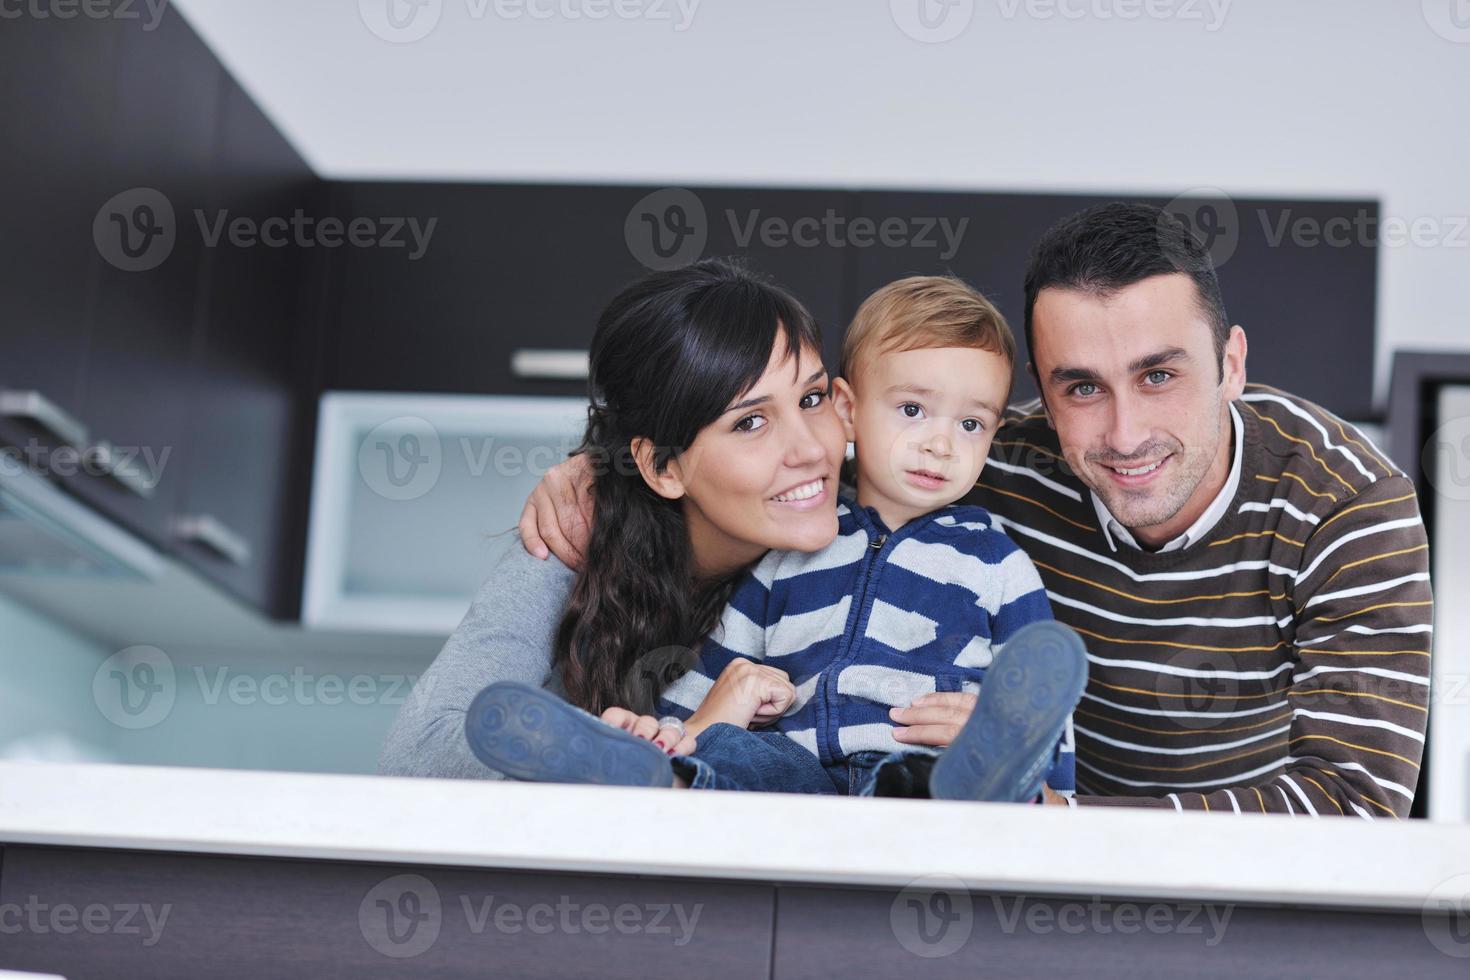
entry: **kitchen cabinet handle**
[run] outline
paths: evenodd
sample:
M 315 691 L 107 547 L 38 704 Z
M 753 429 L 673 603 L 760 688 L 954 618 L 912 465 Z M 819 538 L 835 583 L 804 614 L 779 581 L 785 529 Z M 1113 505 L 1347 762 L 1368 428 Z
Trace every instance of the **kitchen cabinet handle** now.
M 247 566 L 251 559 L 251 548 L 246 540 L 210 514 L 177 516 L 173 523 L 174 533 L 179 539 L 204 546 L 237 566 Z
M 47 430 L 59 441 L 80 450 L 85 450 L 88 442 L 88 430 L 80 421 L 36 390 L 0 390 L 0 416 L 26 419 Z
M 103 439 L 88 449 L 87 453 L 92 462 L 120 485 L 145 499 L 153 497 L 156 485 L 135 467 L 133 460 L 125 460 L 115 451 L 115 447 Z
M 545 380 L 586 380 L 589 376 L 589 351 L 583 350 L 532 349 L 516 349 L 511 354 L 511 371 L 518 378 Z

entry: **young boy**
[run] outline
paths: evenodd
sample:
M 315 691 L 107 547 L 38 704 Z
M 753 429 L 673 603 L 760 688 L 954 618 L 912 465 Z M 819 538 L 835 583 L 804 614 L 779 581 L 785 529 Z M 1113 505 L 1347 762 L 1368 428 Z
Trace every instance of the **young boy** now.
M 1041 580 L 1027 556 L 977 507 L 951 505 L 975 485 L 1009 395 L 1016 343 L 1001 313 L 979 293 L 953 277 L 910 277 L 879 289 L 862 304 L 845 338 L 841 376 L 834 384 L 834 406 L 856 448 L 856 500 L 838 504 L 838 538 L 819 553 L 769 552 L 742 581 L 692 669 L 663 692 L 660 708 L 698 740 L 694 752 L 649 770 L 650 743 L 627 739 L 628 772 L 653 773 L 652 783 L 702 788 L 998 800 L 1033 800 L 1043 782 L 1063 797 L 1075 789 L 1069 716 L 1086 680 L 1085 654 L 1077 636 L 1054 622 Z M 488 765 L 522 779 L 558 778 L 481 749 L 506 742 L 525 701 L 554 700 L 535 689 L 492 685 L 473 704 L 466 723 L 471 745 Z M 896 726 L 890 715 L 926 694 L 978 691 L 977 708 L 950 747 L 939 754 Z M 622 733 L 585 729 L 601 742 Z M 601 781 L 623 781 L 604 764 Z M 521 739 L 545 739 L 541 732 L 519 731 Z M 484 731 L 487 716 L 500 728 Z

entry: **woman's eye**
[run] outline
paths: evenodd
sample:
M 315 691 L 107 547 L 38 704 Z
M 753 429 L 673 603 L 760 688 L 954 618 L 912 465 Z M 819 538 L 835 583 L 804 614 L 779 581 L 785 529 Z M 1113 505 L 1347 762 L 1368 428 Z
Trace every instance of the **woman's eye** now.
M 799 405 L 804 409 L 808 409 L 818 407 L 827 396 L 827 393 L 822 391 L 813 391 L 804 396 Z
M 1146 380 L 1152 385 L 1161 385 L 1171 377 L 1170 372 L 1162 370 L 1158 370 L 1147 373 Z
M 978 419 L 968 418 L 961 421 L 960 425 L 963 430 L 968 433 L 973 433 L 983 430 L 983 425 Z
M 735 431 L 744 432 L 752 432 L 764 427 L 766 424 L 766 420 L 763 416 L 757 415 L 750 415 L 739 420 L 734 427 Z
M 907 418 L 914 419 L 922 417 L 923 411 L 921 407 L 913 403 L 905 403 L 900 406 L 900 410 Z

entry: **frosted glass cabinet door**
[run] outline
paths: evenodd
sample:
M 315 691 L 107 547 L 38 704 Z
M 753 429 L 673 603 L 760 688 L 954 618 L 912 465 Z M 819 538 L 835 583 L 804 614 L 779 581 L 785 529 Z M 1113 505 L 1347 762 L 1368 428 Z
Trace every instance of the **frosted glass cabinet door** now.
M 1463 598 L 1470 594 L 1470 485 L 1470 386 L 1449 386 L 1440 392 L 1438 411 L 1441 425 L 1426 448 L 1425 460 L 1429 491 L 1435 494 L 1432 582 L 1436 601 L 1429 750 L 1430 766 L 1429 818 L 1435 821 L 1470 822 L 1470 607 Z
M 577 448 L 586 422 L 586 401 L 571 398 L 330 393 L 322 397 L 302 619 L 310 627 L 432 634 L 452 631 L 503 548 L 515 543 L 513 532 L 524 502 L 545 471 Z

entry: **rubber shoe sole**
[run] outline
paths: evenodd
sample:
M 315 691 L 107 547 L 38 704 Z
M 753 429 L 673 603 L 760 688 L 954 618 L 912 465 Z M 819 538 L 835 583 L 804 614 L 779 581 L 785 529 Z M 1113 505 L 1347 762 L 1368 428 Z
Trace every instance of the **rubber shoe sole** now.
M 653 743 L 636 738 L 571 705 L 546 690 L 514 682 L 492 684 L 477 695 L 466 713 L 465 732 L 471 750 L 486 766 L 516 780 L 525 781 L 648 787 L 672 787 L 673 775 L 667 755 Z
M 952 744 L 941 755 L 930 777 L 930 795 L 937 799 L 981 801 L 1030 802 L 1039 793 L 1068 718 L 1085 688 L 1087 673 L 1086 648 L 1077 633 L 1055 620 L 1029 624 L 1016 632 L 986 670 L 974 712 Z

